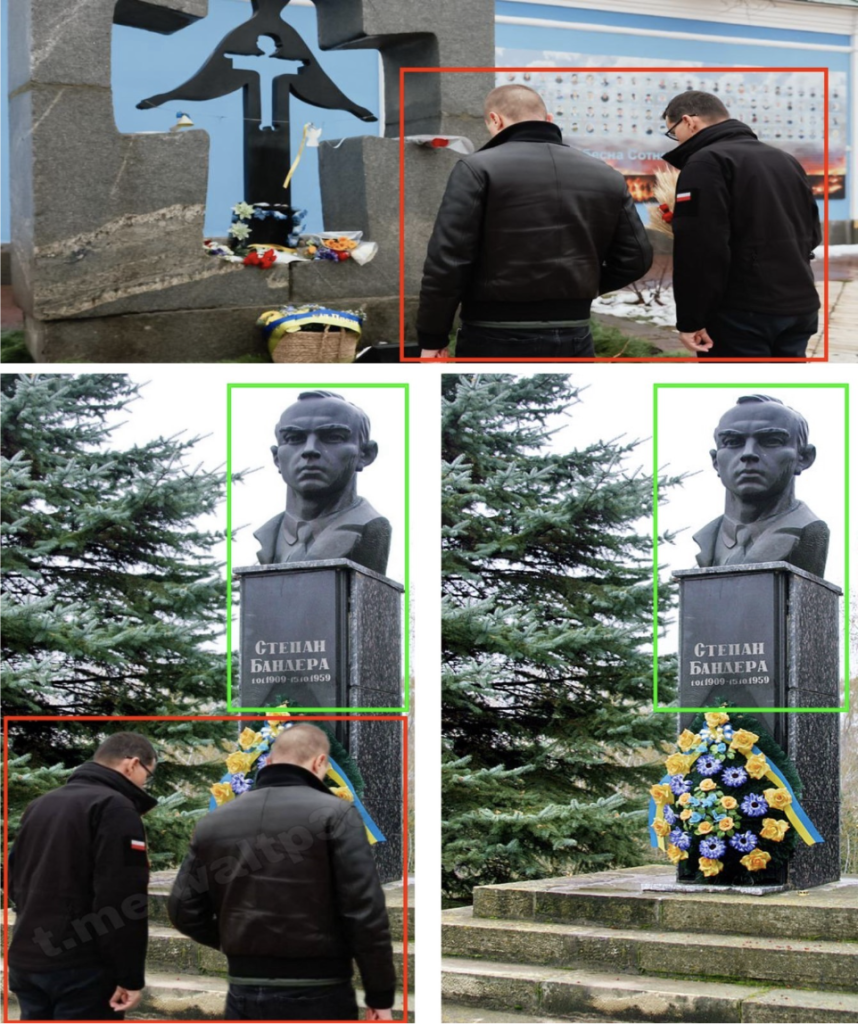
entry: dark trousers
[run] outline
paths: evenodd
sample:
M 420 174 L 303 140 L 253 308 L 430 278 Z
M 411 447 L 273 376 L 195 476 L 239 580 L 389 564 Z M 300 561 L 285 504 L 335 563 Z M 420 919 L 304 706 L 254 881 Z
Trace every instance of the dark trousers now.
M 707 358 L 749 357 L 768 358 L 805 357 L 808 340 L 818 331 L 818 312 L 793 315 L 778 315 L 741 310 L 722 309 L 716 315 L 711 324 L 707 324 L 707 331 L 714 343 L 708 352 L 698 353 L 698 357 Z
M 228 1021 L 355 1021 L 359 1020 L 357 1003 L 353 987 L 349 981 L 338 985 L 295 987 L 249 985 L 230 983 L 224 1019 Z
M 545 328 L 494 328 L 463 323 L 458 333 L 455 354 L 455 358 L 556 358 L 585 358 L 594 356 L 594 345 L 589 326 Z
M 109 971 L 100 966 L 66 969 L 43 973 L 24 972 L 10 967 L 9 986 L 19 1000 L 21 1021 L 124 1021 L 124 1013 L 117 1013 L 110 1008 L 109 1001 L 116 988 L 116 983 Z

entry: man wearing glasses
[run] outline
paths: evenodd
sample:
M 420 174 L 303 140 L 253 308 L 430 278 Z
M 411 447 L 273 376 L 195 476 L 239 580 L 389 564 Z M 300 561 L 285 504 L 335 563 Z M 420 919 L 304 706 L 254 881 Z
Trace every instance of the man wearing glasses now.
M 149 870 L 146 839 L 141 817 L 158 803 L 144 791 L 154 775 L 156 752 L 147 738 L 132 733 L 114 733 L 98 747 L 93 759 L 77 769 L 65 785 L 33 801 L 26 809 L 9 860 L 10 899 L 18 914 L 9 950 L 10 988 L 18 998 L 22 1020 L 120 1020 L 141 1001 L 148 934 L 148 892 Z
M 713 94 L 690 90 L 673 98 L 663 113 L 667 137 L 681 144 L 663 158 L 680 171 L 672 222 L 674 238 L 673 286 L 677 309 L 677 326 L 683 346 L 700 357 L 744 357 L 773 358 L 804 357 L 808 340 L 818 329 L 819 299 L 810 265 L 814 248 L 822 242 L 818 209 L 804 168 L 790 154 L 760 142 L 748 126 L 730 117 L 726 106 Z

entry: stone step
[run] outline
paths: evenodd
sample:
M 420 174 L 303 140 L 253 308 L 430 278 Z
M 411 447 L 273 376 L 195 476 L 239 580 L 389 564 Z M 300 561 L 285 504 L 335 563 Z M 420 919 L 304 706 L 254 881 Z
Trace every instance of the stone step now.
M 715 1022 L 719 1024 L 844 1024 L 858 1020 L 858 996 L 850 993 L 806 991 L 729 983 L 637 977 L 614 973 L 456 958 L 442 960 L 442 979 L 444 998 L 454 1003 L 502 1010 L 515 1016 L 469 1018 L 541 1021 L 561 1019 L 668 1024 L 672 1022 Z M 460 1021 L 459 1017 L 448 1017 L 444 1019 Z
M 414 934 L 414 884 L 408 884 L 405 900 L 403 896 L 403 885 L 401 881 L 383 885 L 389 915 L 392 938 L 396 941 L 403 941 L 403 903 L 407 904 L 408 935 L 410 939 Z M 150 919 L 153 924 L 170 925 L 167 913 L 167 901 L 176 872 L 171 870 L 152 873 L 149 890 L 149 907 Z
M 189 976 L 176 972 L 147 972 L 147 984 L 140 1006 L 132 1013 L 127 1015 L 128 1020 L 185 1021 L 222 1021 L 228 984 L 224 979 L 204 976 Z M 19 1021 L 19 1009 L 14 994 L 9 994 L 9 1021 Z M 403 1006 L 402 997 L 398 996 L 393 1012 L 393 1020 L 403 1020 Z M 414 1016 L 410 996 L 407 1021 L 414 1021 Z M 358 1004 L 363 1008 L 363 994 L 358 989 Z
M 718 893 L 674 893 L 646 891 L 642 886 L 671 883 L 676 875 L 673 867 L 660 865 L 561 878 L 479 887 L 474 890 L 474 912 L 476 917 L 513 920 L 531 920 L 570 924 L 686 932 L 690 922 L 705 921 L 706 933 L 714 933 L 790 939 L 858 940 L 858 878 L 850 877 L 803 892 L 794 891 L 757 898 L 730 890 L 731 913 L 723 913 L 725 895 Z
M 226 975 L 227 961 L 224 954 L 210 947 L 201 945 L 168 926 L 150 925 L 147 966 L 157 971 L 174 970 L 184 974 Z M 402 988 L 403 946 L 401 942 L 393 942 L 393 949 L 398 988 Z M 409 988 L 413 988 L 414 970 L 414 952 L 409 944 L 407 955 L 407 972 Z
M 788 978 L 790 985 L 858 992 L 858 943 L 811 940 L 792 941 L 767 937 L 729 936 L 709 933 L 708 917 L 689 918 L 686 925 L 695 931 L 659 932 L 514 920 L 488 920 L 475 917 L 469 907 L 442 912 L 442 945 L 444 955 L 546 966 L 585 968 L 652 975 L 672 975 L 716 978 L 745 983 L 749 981 L 782 984 Z M 736 914 L 733 904 L 722 901 L 715 910 L 729 918 Z

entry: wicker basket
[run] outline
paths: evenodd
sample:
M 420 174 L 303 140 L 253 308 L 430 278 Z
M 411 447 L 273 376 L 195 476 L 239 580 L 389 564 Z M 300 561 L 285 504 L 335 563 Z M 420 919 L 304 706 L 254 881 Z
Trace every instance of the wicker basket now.
M 326 325 L 323 332 L 300 331 L 284 334 L 277 343 L 271 354 L 274 363 L 349 363 L 354 362 L 359 335 L 355 332 L 344 328 Z

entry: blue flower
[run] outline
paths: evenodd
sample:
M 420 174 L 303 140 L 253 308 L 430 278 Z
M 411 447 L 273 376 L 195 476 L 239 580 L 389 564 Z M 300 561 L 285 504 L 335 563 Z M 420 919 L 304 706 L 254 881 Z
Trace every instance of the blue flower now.
M 691 843 L 691 836 L 680 828 L 677 828 L 670 832 L 668 838 L 671 843 L 681 850 L 689 850 Z
M 678 774 L 670 777 L 669 787 L 675 795 L 680 795 L 690 790 L 692 786 L 691 781 L 685 778 L 683 775 Z
M 757 845 L 757 836 L 751 831 L 734 835 L 729 841 L 730 845 L 740 852 L 747 853 L 753 850 Z
M 730 787 L 738 787 L 742 785 L 746 782 L 748 777 L 746 772 L 742 767 L 737 766 L 724 769 L 721 778 L 724 785 Z
M 711 776 L 717 774 L 721 768 L 721 761 L 717 758 L 709 754 L 705 754 L 698 758 L 694 765 L 694 769 L 704 776 Z
M 743 812 L 749 816 L 756 817 L 761 816 L 769 810 L 769 806 L 765 799 L 760 795 L 751 793 L 747 795 L 741 803 L 741 808 Z
M 716 837 L 708 837 L 700 842 L 699 851 L 701 855 L 713 859 L 719 858 L 725 851 L 726 847 L 724 841 Z
M 703 820 L 703 815 L 697 812 L 695 812 L 690 816 L 689 821 L 690 824 L 696 824 Z
M 693 751 L 700 753 L 705 753 L 708 749 L 705 742 L 697 746 Z
M 717 797 L 715 793 L 712 793 L 699 801 L 699 805 L 705 808 L 711 807 L 716 801 Z
M 231 777 L 231 786 L 235 794 L 239 795 L 247 791 L 251 788 L 251 783 L 246 778 L 244 773 L 237 773 Z
M 725 752 L 727 748 L 725 743 L 722 742 L 717 744 L 716 748 L 718 752 Z
M 266 753 L 262 755 L 257 759 L 256 764 L 256 768 L 260 769 L 266 765 L 270 755 Z
M 663 815 L 664 819 L 669 825 L 673 825 L 677 821 L 677 816 L 670 806 L 665 805 L 663 809 Z

